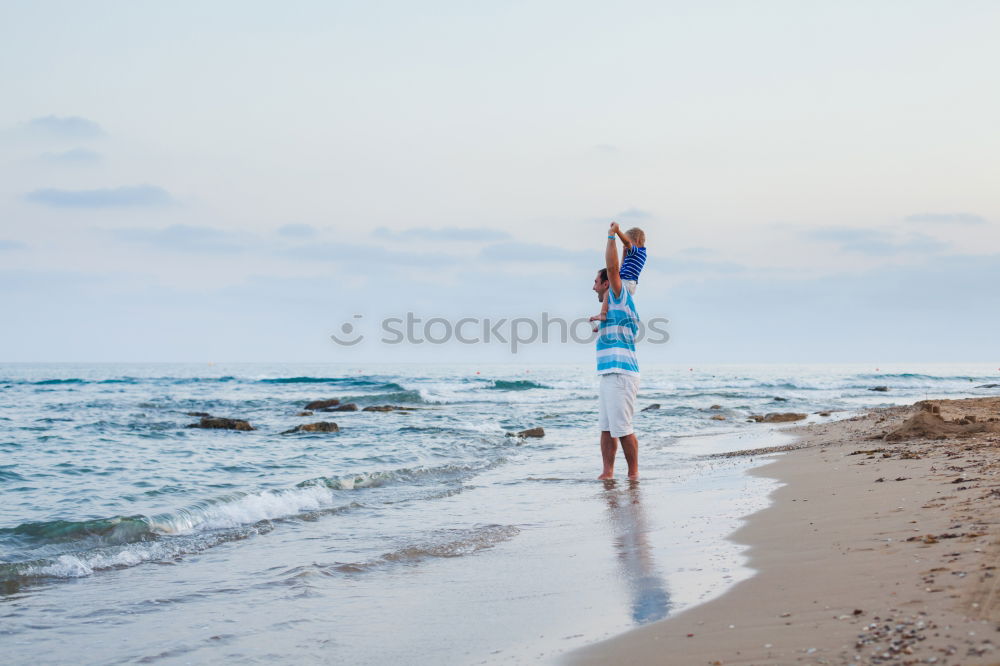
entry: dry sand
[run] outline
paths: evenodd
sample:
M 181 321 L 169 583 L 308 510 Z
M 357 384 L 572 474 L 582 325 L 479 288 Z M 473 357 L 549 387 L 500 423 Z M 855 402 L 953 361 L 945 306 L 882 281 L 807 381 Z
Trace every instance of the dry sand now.
M 752 473 L 778 479 L 783 485 L 772 494 L 773 505 L 751 517 L 731 538 L 748 546 L 749 565 L 759 572 L 718 598 L 673 617 L 570 654 L 568 662 L 590 664 L 940 664 L 1000 664 L 1000 528 L 1000 436 L 995 419 L 1000 418 L 1000 398 L 953 401 L 926 401 L 912 407 L 884 409 L 844 421 L 795 428 L 801 438 L 794 449 Z M 885 437 L 904 426 L 901 441 Z M 985 427 L 957 428 L 971 424 L 991 424 Z

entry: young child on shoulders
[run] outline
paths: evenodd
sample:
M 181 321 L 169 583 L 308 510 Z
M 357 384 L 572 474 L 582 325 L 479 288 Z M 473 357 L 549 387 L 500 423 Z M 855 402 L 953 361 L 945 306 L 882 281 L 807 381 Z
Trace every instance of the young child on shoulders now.
M 612 223 L 611 229 L 619 238 L 623 245 L 623 255 L 619 271 L 623 286 L 627 289 L 630 294 L 634 295 L 637 289 L 638 280 L 646 259 L 645 234 L 643 230 L 637 227 L 629 229 L 623 233 L 617 223 Z M 608 309 L 608 296 L 604 298 L 601 313 L 590 318 L 590 321 L 606 321 Z

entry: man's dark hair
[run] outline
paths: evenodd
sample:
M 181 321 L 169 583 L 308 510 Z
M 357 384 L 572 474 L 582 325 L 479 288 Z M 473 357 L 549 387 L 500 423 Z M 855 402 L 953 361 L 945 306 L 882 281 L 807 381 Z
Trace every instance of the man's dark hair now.
M 603 268 L 599 270 L 599 274 L 601 278 L 602 281 L 606 282 L 609 281 L 607 268 Z

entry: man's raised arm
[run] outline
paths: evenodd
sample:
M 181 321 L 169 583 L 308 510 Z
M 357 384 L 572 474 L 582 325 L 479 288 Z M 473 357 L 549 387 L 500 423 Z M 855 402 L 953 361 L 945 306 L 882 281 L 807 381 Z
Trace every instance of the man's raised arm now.
M 612 222 L 609 229 L 606 250 L 606 265 L 610 289 L 616 300 L 621 297 L 622 291 L 622 284 L 620 276 L 620 263 L 616 241 L 616 235 L 619 231 L 619 226 L 616 222 Z

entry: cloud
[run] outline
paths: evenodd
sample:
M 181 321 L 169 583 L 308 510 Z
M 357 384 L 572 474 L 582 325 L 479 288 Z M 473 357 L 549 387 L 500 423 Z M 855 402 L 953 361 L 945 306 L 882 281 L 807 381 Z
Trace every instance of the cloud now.
M 807 239 L 838 244 L 841 251 L 857 253 L 872 256 L 890 256 L 905 253 L 932 253 L 939 252 L 947 248 L 948 244 L 922 234 L 912 232 L 901 236 L 886 231 L 869 229 L 829 227 L 807 231 L 804 235 Z
M 1000 255 L 954 255 L 933 257 L 913 266 L 880 266 L 875 269 L 811 279 L 764 276 L 738 276 L 683 282 L 660 292 L 640 289 L 640 313 L 666 312 L 671 320 L 672 352 L 722 362 L 777 361 L 781 362 L 940 361 L 978 361 L 995 356 L 995 332 L 1000 326 L 1000 296 L 991 287 L 1000 268 Z
M 51 188 L 36 190 L 24 196 L 27 201 L 53 207 L 72 208 L 144 207 L 165 205 L 174 202 L 172 197 L 165 189 L 151 185 L 137 185 L 106 189 L 78 190 L 66 190 Z
M 79 165 L 98 163 L 101 159 L 101 155 L 94 151 L 82 148 L 76 148 L 56 153 L 46 152 L 41 155 L 42 159 L 51 163 Z
M 398 266 L 428 266 L 435 267 L 457 263 L 458 257 L 441 253 L 413 252 L 398 252 L 387 250 L 381 246 L 338 243 L 311 243 L 284 250 L 282 254 L 295 259 L 363 264 L 367 271 L 377 271 Z
M 614 155 L 620 152 L 620 150 L 617 146 L 610 144 L 597 144 L 591 147 L 591 151 L 597 155 L 608 156 Z
M 23 243 L 18 241 L 6 240 L 0 240 L 0 251 L 4 251 L 26 249 L 27 245 Z
M 33 119 L 25 123 L 32 133 L 58 138 L 69 139 L 87 139 L 105 136 L 104 130 L 96 123 L 83 117 L 75 116 L 60 117 L 52 115 Z
M 650 212 L 633 207 L 631 207 L 615 215 L 616 219 L 646 219 L 652 217 Z
M 311 225 L 295 223 L 297 224 L 288 224 L 281 227 L 277 230 L 278 235 L 290 238 L 310 238 L 315 237 L 318 233 L 317 229 Z
M 657 260 L 646 265 L 660 272 L 668 274 L 690 274 L 694 273 L 701 274 L 709 273 L 720 274 L 730 274 L 744 272 L 748 270 L 747 266 L 731 262 L 708 261 L 697 259 L 692 259 L 673 257 L 663 257 L 662 260 Z
M 971 213 L 922 213 L 910 215 L 903 219 L 907 222 L 918 223 L 941 224 L 958 224 L 975 225 L 988 223 L 987 219 L 979 215 Z
M 184 225 L 173 225 L 162 229 L 125 228 L 112 230 L 111 233 L 119 240 L 146 245 L 161 250 L 193 252 L 233 253 L 243 251 L 249 243 L 250 237 L 246 234 L 208 227 Z
M 714 254 L 717 252 L 712 249 L 704 247 L 691 247 L 678 250 L 678 254 L 690 256 L 709 256 Z
M 396 231 L 383 227 L 374 229 L 374 234 L 398 240 L 416 240 L 442 242 L 447 241 L 489 242 L 510 239 L 510 234 L 504 231 L 490 228 L 460 228 L 454 227 L 436 228 L 419 227 Z
M 492 244 L 481 251 L 480 256 L 484 259 L 501 262 L 543 262 L 582 263 L 586 262 L 599 264 L 603 262 L 604 254 L 599 248 L 594 251 L 574 251 L 558 247 L 516 242 Z

